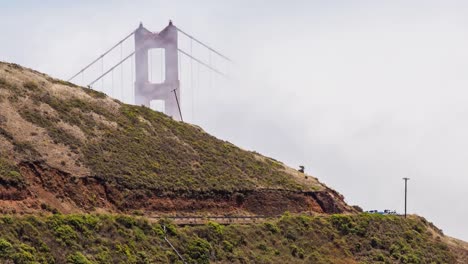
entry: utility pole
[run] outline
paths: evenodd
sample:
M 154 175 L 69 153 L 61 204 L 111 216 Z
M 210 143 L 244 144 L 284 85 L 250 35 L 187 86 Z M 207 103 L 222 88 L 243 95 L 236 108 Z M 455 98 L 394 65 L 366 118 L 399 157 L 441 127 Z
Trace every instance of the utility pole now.
M 178 108 L 181 121 L 184 122 L 183 119 L 181 109 L 177 95 L 176 89 L 174 89 L 173 92 L 174 93 Z
M 406 177 L 402 179 L 405 181 L 405 198 L 404 213 L 405 219 L 407 216 L 407 182 L 410 178 L 409 178 Z

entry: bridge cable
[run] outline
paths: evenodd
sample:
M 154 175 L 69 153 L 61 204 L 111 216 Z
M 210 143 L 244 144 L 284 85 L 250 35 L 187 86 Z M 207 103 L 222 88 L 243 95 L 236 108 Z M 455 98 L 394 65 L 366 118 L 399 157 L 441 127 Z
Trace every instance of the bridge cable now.
M 135 52 L 132 52 L 132 53 L 120 61 L 115 65 L 112 67 L 107 71 L 97 78 L 92 82 L 88 85 L 91 86 L 94 84 L 106 75 L 111 71 L 120 65 L 135 54 Z M 133 83 L 133 61 L 131 61 L 132 76 L 131 79 Z
M 190 69 L 191 78 L 191 82 L 192 100 L 192 122 L 194 122 L 194 110 L 195 94 L 195 90 L 193 78 L 193 60 L 190 60 L 190 64 L 191 70 Z M 193 53 L 193 41 L 194 40 L 190 39 L 190 55 L 194 54 Z
M 227 78 L 227 75 L 220 71 L 212 67 L 206 63 L 192 56 L 186 52 L 180 49 L 178 49 L 178 51 L 188 57 L 202 65 L 209 69 L 226 78 Z
M 92 85 L 105 76 L 112 70 L 114 69 L 125 61 L 129 58 L 136 54 L 137 51 L 139 51 L 143 49 L 143 46 L 134 51 L 126 57 L 120 61 L 119 62 L 97 78 L 90 84 L 87 86 L 91 86 Z M 131 85 L 134 85 L 134 76 L 133 72 L 134 64 L 132 59 L 131 62 L 131 81 L 133 84 Z
M 99 61 L 99 59 L 105 56 L 109 53 L 119 45 L 129 38 L 134 34 L 136 30 L 135 30 L 131 32 L 131 33 L 121 40 L 100 56 L 85 67 L 82 69 L 77 73 L 67 80 L 67 81 L 71 81 L 72 80 L 78 75 L 86 70 L 97 62 Z
M 232 60 L 226 56 L 215 50 L 206 44 L 197 39 L 189 34 L 180 29 L 181 28 L 176 27 L 177 30 L 181 33 L 185 35 L 190 38 L 190 39 L 195 41 L 206 48 L 213 52 L 224 59 L 230 62 L 232 62 Z

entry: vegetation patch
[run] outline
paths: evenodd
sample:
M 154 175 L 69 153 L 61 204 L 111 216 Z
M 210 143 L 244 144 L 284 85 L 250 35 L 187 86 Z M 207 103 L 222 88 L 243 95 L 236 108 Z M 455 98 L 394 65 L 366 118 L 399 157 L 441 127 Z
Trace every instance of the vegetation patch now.
M 284 171 L 284 166 L 271 158 L 258 159 L 258 154 L 242 150 L 230 143 L 216 138 L 191 125 L 175 121 L 163 114 L 144 107 L 127 105 L 117 102 L 121 106 L 117 109 L 107 109 L 104 100 L 109 100 L 104 93 L 84 88 L 31 71 L 48 81 L 26 81 L 17 85 L 9 84 L 5 78 L 0 79 L 0 87 L 9 89 L 9 99 L 11 104 L 25 120 L 45 129 L 55 144 L 63 144 L 80 157 L 76 164 L 83 164 L 99 179 L 121 190 L 145 196 L 149 193 L 172 192 L 200 192 L 219 191 L 232 193 L 253 190 L 260 188 L 283 189 L 296 191 L 313 190 L 315 186 L 309 186 L 298 181 Z M 41 155 L 30 144 L 14 141 L 15 150 L 22 153 L 19 157 L 25 157 L 25 161 L 41 161 Z M 51 83 L 70 87 L 70 96 L 63 98 L 53 92 Z M 83 132 L 86 140 L 81 139 L 64 130 L 64 124 L 68 127 L 75 127 Z M 14 64 L 8 64 L 12 74 L 20 74 L 24 69 Z M 87 100 L 78 95 L 74 96 L 74 91 L 80 89 L 94 99 Z M 20 98 L 27 98 L 33 104 L 24 104 Z M 53 109 L 53 113 L 47 113 L 48 106 Z M 238 202 L 242 204 L 242 197 L 238 197 Z M 110 127 L 109 123 L 118 125 Z
M 20 173 L 18 168 L 16 165 L 5 159 L 0 157 L 0 185 L 3 185 L 17 187 L 22 188 L 20 187 L 25 187 L 25 181 L 21 174 Z
M 174 226 L 168 219 L 157 223 L 151 223 L 143 219 L 128 216 L 100 215 L 56 215 L 48 217 L 0 217 L 0 262 L 12 260 L 16 263 L 177 263 L 180 259 L 164 239 L 165 235 L 188 263 L 379 263 L 454 263 L 455 259 L 446 246 L 432 237 L 428 223 L 422 218 L 410 218 L 406 219 L 396 216 L 381 216 L 366 214 L 354 215 L 314 216 L 286 215 L 267 224 L 239 225 L 222 226 L 212 222 L 205 225 L 180 227 Z M 365 227 L 364 231 L 351 231 L 356 227 Z

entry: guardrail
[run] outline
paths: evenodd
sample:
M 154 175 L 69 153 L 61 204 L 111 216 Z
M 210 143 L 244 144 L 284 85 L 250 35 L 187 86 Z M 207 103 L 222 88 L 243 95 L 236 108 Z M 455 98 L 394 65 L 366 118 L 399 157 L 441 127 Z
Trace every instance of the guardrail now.
M 176 224 L 187 225 L 198 225 L 205 224 L 210 221 L 214 221 L 221 224 L 242 223 L 253 223 L 268 219 L 273 219 L 281 216 L 275 215 L 257 215 L 255 216 L 149 216 L 149 219 L 157 220 L 164 219 L 168 219 L 173 220 Z

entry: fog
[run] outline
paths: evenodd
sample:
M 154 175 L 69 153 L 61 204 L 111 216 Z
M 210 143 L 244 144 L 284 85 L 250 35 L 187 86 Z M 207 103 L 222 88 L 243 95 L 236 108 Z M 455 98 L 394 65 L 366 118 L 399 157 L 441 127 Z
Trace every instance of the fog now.
M 286 1 L 146 1 L 39 1 L 0 1 L 0 60 L 18 63 L 65 80 L 137 27 L 141 20 L 149 30 L 159 31 L 172 19 L 176 25 L 231 57 L 236 62 L 229 66 L 229 81 L 202 70 L 200 81 L 191 79 L 189 60 L 182 60 L 182 106 L 185 119 L 200 126 L 217 137 L 282 161 L 295 168 L 303 164 L 308 172 L 344 195 L 348 203 L 360 205 L 364 209 L 394 209 L 401 213 L 403 209 L 404 177 L 408 177 L 408 212 L 423 215 L 448 234 L 468 241 L 468 207 L 465 203 L 468 183 L 468 103 L 468 3 L 464 1 Z M 122 94 L 124 100 L 131 100 L 128 94 Z

